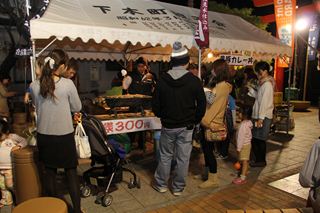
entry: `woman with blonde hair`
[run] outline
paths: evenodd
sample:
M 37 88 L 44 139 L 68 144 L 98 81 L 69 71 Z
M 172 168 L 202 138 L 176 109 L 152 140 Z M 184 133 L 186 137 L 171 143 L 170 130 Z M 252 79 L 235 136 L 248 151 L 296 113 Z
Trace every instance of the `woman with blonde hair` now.
M 213 124 L 225 125 L 225 115 L 227 107 L 228 97 L 232 90 L 232 86 L 229 82 L 230 76 L 229 69 L 228 65 L 226 61 L 222 59 L 218 59 L 213 63 L 212 78 L 209 83 L 209 85 L 212 89 L 212 94 L 214 90 L 213 98 L 207 98 L 207 107 L 205 115 L 201 122 L 203 130 L 211 128 Z M 203 132 L 203 138 L 201 142 L 205 160 L 205 167 L 207 167 L 209 171 L 208 178 L 207 180 L 199 185 L 200 188 L 204 188 L 215 187 L 219 186 L 219 182 L 217 174 L 217 164 L 216 159 L 213 152 L 214 148 L 214 141 L 207 141 Z M 219 141 L 219 143 L 223 143 L 223 141 Z

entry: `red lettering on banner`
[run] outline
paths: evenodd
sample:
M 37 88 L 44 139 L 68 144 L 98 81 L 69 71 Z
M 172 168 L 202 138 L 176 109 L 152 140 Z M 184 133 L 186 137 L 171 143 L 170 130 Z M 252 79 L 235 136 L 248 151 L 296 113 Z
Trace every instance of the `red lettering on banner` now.
M 285 16 L 287 16 L 291 17 L 293 15 L 292 12 L 292 5 L 290 4 L 286 5 L 285 6 Z
M 276 8 L 277 13 L 276 14 L 277 17 L 283 17 L 283 7 L 281 6 L 282 7 L 278 6 Z
M 107 133 L 112 133 L 113 131 L 113 123 L 111 122 L 106 122 L 105 124 L 104 122 L 104 127 Z
M 150 129 L 151 125 L 149 121 L 146 121 L 144 124 L 144 128 L 146 129 Z
M 116 129 L 114 130 L 119 131 L 123 131 L 124 129 L 124 123 L 121 121 L 120 121 L 116 123 Z
M 128 130 L 132 130 L 134 127 L 134 123 L 131 119 L 131 121 L 127 121 L 125 125 L 125 128 Z M 129 125 L 130 125 L 130 126 L 129 127 Z
M 144 124 L 142 120 L 137 120 L 135 124 L 135 128 L 137 129 L 141 129 L 142 128 Z

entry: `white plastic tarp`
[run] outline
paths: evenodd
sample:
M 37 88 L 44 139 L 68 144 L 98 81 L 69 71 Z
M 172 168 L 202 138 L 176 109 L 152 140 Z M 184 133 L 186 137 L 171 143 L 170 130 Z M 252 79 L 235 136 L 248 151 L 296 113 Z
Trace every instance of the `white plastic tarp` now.
M 131 47 L 161 46 L 154 50 L 151 48 L 140 48 L 139 54 L 153 55 L 153 60 L 159 58 L 164 57 L 167 61 L 171 50 L 170 46 L 175 41 L 180 41 L 189 48 L 195 47 L 195 42 L 193 37 L 196 26 L 199 13 L 198 9 L 180 6 L 149 0 L 52 0 L 44 15 L 39 19 L 31 20 L 31 37 L 35 40 L 55 37 L 61 40 L 60 45 L 66 45 L 67 41 L 72 42 L 80 38 L 82 43 L 85 43 L 81 50 L 81 45 L 73 48 L 74 52 L 88 51 L 91 54 L 85 54 L 90 58 L 99 57 L 114 58 L 119 59 L 120 55 L 127 50 L 126 44 L 131 44 Z M 249 52 L 256 55 L 266 55 L 270 56 L 283 55 L 291 56 L 291 48 L 285 45 L 265 31 L 261 30 L 237 16 L 230 15 L 213 12 L 209 12 L 210 44 L 210 48 L 216 52 Z M 93 47 L 105 43 L 111 44 L 106 48 L 100 48 Z M 98 56 L 99 52 L 110 52 L 110 55 Z M 87 45 L 94 42 L 96 45 Z M 82 54 L 83 59 L 88 57 Z

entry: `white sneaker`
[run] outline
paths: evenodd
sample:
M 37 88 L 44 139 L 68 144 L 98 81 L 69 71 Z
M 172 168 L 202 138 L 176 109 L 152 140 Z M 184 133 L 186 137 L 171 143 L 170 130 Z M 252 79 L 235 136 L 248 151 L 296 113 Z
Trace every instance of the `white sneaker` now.
M 159 192 L 160 193 L 164 193 L 168 191 L 168 188 L 166 187 L 160 187 L 158 186 L 154 183 L 152 183 L 152 188 Z
M 175 196 L 181 196 L 183 191 L 174 191 L 171 193 Z
M 220 153 L 217 157 L 216 155 L 216 159 L 219 160 L 224 160 L 228 158 L 228 156 L 222 156 Z

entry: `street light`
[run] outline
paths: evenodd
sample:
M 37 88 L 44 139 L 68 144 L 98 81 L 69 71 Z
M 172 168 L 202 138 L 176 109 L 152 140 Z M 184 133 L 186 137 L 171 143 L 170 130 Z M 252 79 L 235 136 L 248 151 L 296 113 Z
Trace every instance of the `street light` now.
M 309 22 L 307 18 L 303 17 L 303 18 L 298 19 L 295 24 L 295 30 L 297 31 L 301 31 L 305 30 L 308 26 Z

